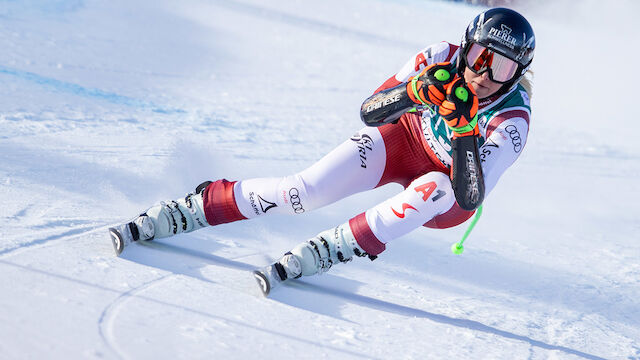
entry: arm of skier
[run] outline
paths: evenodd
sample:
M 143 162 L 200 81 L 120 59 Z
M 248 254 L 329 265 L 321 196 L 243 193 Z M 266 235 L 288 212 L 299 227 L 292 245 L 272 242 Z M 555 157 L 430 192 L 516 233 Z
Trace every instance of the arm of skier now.
M 396 86 L 406 82 L 412 77 L 418 74 L 426 67 L 434 63 L 449 62 L 457 49 L 457 47 L 444 41 L 439 43 L 431 45 L 423 49 L 410 58 L 402 67 L 399 71 L 388 79 L 380 86 L 376 90 L 374 94 L 379 92 Z
M 477 113 L 478 109 L 478 99 L 473 87 L 465 83 L 462 78 L 457 78 L 447 87 L 446 96 L 438 110 L 439 114 L 453 133 L 451 141 L 452 151 L 452 160 L 450 177 L 457 204 L 464 210 L 471 211 L 481 206 L 485 195 L 484 179 L 479 155 L 478 140 L 480 134 L 479 130 Z
M 333 239 L 339 234 L 344 244 L 348 244 L 373 258 L 385 250 L 387 242 L 411 232 L 437 216 L 448 212 L 456 202 L 456 196 L 449 177 L 445 173 L 431 172 L 417 178 L 402 192 L 352 218 L 349 222 L 319 234 L 319 238 L 326 238 L 331 245 L 337 240 Z M 485 194 L 492 190 L 503 173 L 518 157 L 524 146 L 528 130 L 528 113 L 519 110 L 511 112 L 506 112 L 491 119 L 487 131 L 487 141 L 479 148 L 485 186 Z
M 528 113 L 517 110 L 516 111 L 506 112 L 502 115 L 498 115 L 491 120 L 487 129 L 487 134 L 485 143 L 478 149 L 484 177 L 485 189 L 485 194 L 488 194 L 495 186 L 502 175 L 516 160 L 520 155 L 525 145 L 528 134 Z
M 420 87 L 424 85 L 424 81 L 414 83 L 415 89 L 410 89 L 410 80 L 425 75 L 425 69 L 435 64 L 448 63 L 458 48 L 444 41 L 427 47 L 410 58 L 400 70 L 386 81 L 375 91 L 373 95 L 364 101 L 361 108 L 361 119 L 368 126 L 380 126 L 389 123 L 395 123 L 401 115 L 417 106 L 422 106 L 426 102 L 418 100 L 417 95 L 412 97 L 412 93 L 420 91 Z
M 360 113 L 362 121 L 368 126 L 380 126 L 397 121 L 401 115 L 417 107 L 433 105 L 440 106 L 444 100 L 448 86 L 456 79 L 457 75 L 455 68 L 450 62 L 432 64 L 426 67 L 419 73 L 408 80 L 394 87 L 375 93 L 363 102 Z

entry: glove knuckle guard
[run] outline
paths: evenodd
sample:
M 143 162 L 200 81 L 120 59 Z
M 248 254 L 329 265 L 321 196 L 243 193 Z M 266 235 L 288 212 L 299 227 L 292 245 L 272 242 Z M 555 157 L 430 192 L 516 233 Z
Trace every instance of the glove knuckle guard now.
M 445 62 L 432 64 L 426 67 L 411 81 L 407 84 L 408 92 L 412 100 L 418 104 L 432 104 L 440 107 L 446 96 L 446 86 L 454 80 L 456 76 L 455 71 L 452 72 L 451 63 Z

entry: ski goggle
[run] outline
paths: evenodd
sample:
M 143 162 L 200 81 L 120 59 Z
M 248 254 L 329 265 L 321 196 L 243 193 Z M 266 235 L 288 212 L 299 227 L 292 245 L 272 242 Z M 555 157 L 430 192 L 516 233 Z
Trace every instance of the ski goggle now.
M 467 52 L 465 58 L 467 67 L 475 73 L 480 74 L 488 72 L 490 79 L 497 83 L 505 83 L 513 79 L 518 69 L 518 63 L 477 43 L 472 43 Z

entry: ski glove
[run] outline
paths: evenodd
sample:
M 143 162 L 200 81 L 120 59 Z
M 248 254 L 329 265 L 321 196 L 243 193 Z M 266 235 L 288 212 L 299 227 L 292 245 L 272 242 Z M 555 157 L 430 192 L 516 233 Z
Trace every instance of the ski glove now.
M 429 65 L 426 67 L 416 76 L 410 79 L 407 85 L 407 93 L 413 102 L 417 104 L 424 105 L 433 104 L 439 107 L 445 99 L 447 87 L 452 83 L 456 76 L 455 68 L 448 62 L 442 62 Z
M 462 78 L 457 78 L 447 86 L 445 99 L 441 104 L 438 111 L 449 127 L 453 132 L 453 137 L 479 136 L 479 129 L 477 123 L 478 99 L 474 89 L 465 82 Z

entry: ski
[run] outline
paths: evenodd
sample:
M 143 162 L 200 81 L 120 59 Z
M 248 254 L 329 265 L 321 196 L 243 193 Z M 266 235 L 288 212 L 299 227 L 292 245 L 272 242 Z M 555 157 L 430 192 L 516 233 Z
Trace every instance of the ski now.
M 266 297 L 271 293 L 271 291 L 289 278 L 287 271 L 282 263 L 279 261 L 259 269 L 254 270 L 253 274 L 263 295 Z M 146 223 L 139 220 L 144 217 L 142 216 L 130 222 L 109 228 L 109 233 L 116 256 L 120 256 L 129 244 L 140 241 L 140 232 L 135 222 Z M 287 266 L 291 266 L 298 272 L 300 272 L 300 265 L 297 259 L 288 253 L 283 257 Z M 163 244 L 163 248 L 170 248 L 171 245 Z M 143 240 L 144 245 L 154 246 Z
M 271 290 L 271 284 L 266 275 L 262 272 L 258 270 L 254 270 L 253 273 L 256 280 L 260 289 L 266 298 L 269 294 Z
M 116 256 L 120 255 L 128 245 L 135 241 L 134 238 L 134 231 L 137 233 L 137 229 L 134 223 L 130 222 L 128 223 L 109 228 L 109 232 Z M 132 232 L 132 226 L 135 230 Z
M 119 256 L 122 252 L 125 246 L 123 238 L 117 230 L 113 228 L 109 228 L 109 233 L 116 256 Z
M 279 274 L 277 267 L 278 263 L 274 263 L 263 268 L 259 269 L 253 271 L 254 276 L 264 296 L 267 297 L 273 289 L 277 287 L 287 279 L 285 274 L 285 280 L 282 280 L 282 278 Z
M 253 272 L 255 278 L 264 296 L 268 296 L 272 290 L 290 279 L 299 278 L 301 275 L 301 268 L 299 260 L 289 252 L 284 255 L 280 260 L 272 264 L 257 270 Z
M 129 222 L 109 228 L 110 237 L 117 257 L 119 256 L 129 244 L 141 240 L 153 240 L 154 238 L 155 228 L 153 223 L 147 214 L 143 213 Z

